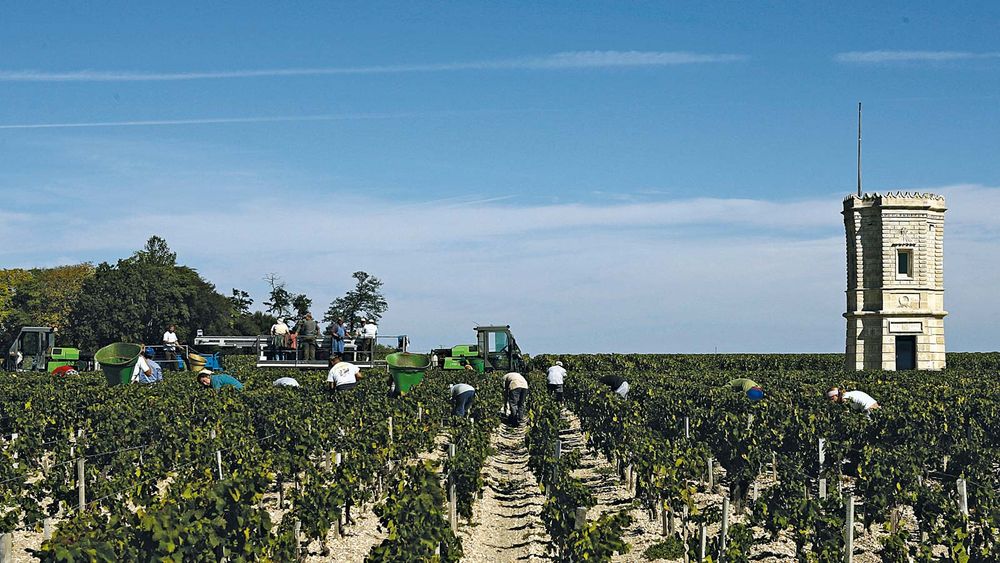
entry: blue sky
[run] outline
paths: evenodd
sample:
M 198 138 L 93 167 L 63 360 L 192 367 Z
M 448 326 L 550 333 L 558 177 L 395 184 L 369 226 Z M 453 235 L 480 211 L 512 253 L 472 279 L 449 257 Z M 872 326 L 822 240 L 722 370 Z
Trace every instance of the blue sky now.
M 844 265 L 840 200 L 854 189 L 856 102 L 865 101 L 865 188 L 939 191 L 949 196 L 947 272 L 950 349 L 995 349 L 996 237 L 1000 224 L 981 208 L 1000 201 L 1000 5 L 985 3 L 782 4 L 714 3 L 309 3 L 214 6 L 179 2 L 157 7 L 135 3 L 3 5 L 0 9 L 0 197 L 0 259 L 8 267 L 109 260 L 126 255 L 157 233 L 221 289 L 245 288 L 262 301 L 264 273 L 274 272 L 322 306 L 347 288 L 350 272 L 362 268 L 384 279 L 391 306 L 383 327 L 425 347 L 462 342 L 475 322 L 509 322 L 529 351 L 836 351 L 843 347 Z

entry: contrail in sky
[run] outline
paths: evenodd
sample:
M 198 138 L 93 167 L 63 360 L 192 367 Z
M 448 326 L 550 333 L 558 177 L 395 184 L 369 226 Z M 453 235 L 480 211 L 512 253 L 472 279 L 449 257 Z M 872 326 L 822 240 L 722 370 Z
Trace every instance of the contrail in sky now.
M 959 51 L 901 51 L 878 50 L 874 51 L 860 51 L 839 53 L 834 56 L 834 61 L 842 63 L 867 64 L 921 62 L 946 62 L 964 60 L 1000 59 L 1000 52 L 984 52 L 980 53 Z
M 454 111 L 398 113 L 321 114 L 317 115 L 291 116 L 226 117 L 165 120 L 146 120 L 44 123 L 14 124 L 0 124 L 0 130 L 9 129 L 37 129 L 121 127 L 194 125 L 213 124 L 265 123 L 274 122 L 309 122 L 394 119 L 416 117 L 433 117 L 482 113 L 503 113 L 483 110 L 474 111 Z
M 82 70 L 59 72 L 28 70 L 12 70 L 0 71 L 0 81 L 9 82 L 126 82 L 171 81 L 275 77 L 442 72 L 472 70 L 543 70 L 659 66 L 734 62 L 747 59 L 746 55 L 650 51 L 572 51 L 543 56 L 465 62 L 366 66 L 234 70 L 178 72 L 147 72 Z

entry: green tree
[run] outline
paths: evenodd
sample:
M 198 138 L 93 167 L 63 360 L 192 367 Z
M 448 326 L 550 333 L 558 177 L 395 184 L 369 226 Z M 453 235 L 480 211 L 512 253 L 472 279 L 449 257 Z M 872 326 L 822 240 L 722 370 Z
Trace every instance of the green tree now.
M 107 343 L 118 341 L 158 344 L 165 328 L 175 323 L 180 341 L 187 341 L 199 327 L 209 334 L 224 334 L 230 330 L 232 303 L 190 267 L 175 265 L 176 256 L 159 237 L 152 237 L 144 249 L 112 265 L 104 262 L 98 266 L 93 276 L 85 281 L 71 316 L 67 335 L 84 349 L 92 350 Z
M 291 310 L 293 295 L 286 289 L 285 284 L 277 274 L 273 273 L 269 273 L 264 278 L 269 284 L 271 288 L 269 294 L 269 301 L 265 301 L 266 311 L 277 317 L 289 317 Z
M 333 323 L 337 318 L 341 318 L 348 322 L 351 328 L 357 327 L 363 317 L 373 319 L 377 322 L 388 309 L 388 304 L 381 291 L 383 282 L 374 276 L 362 271 L 357 271 L 351 275 L 356 281 L 354 289 L 350 290 L 342 297 L 338 298 L 332 302 L 324 317 L 324 322 Z
M 26 270 L 0 270 L 0 342 L 7 342 L 20 326 L 50 326 L 64 329 L 69 323 L 73 308 L 81 292 L 84 282 L 94 274 L 94 267 L 90 263 Z

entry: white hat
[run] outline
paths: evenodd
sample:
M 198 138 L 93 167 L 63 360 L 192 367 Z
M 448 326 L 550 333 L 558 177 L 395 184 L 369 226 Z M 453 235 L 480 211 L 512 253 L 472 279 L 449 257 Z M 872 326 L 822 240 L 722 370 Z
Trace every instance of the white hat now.
M 199 371 L 198 375 L 212 375 L 213 372 L 210 370 L 206 368 Z
M 277 321 L 277 323 L 283 323 L 284 321 L 284 319 L 282 318 L 278 318 Z
M 827 397 L 830 398 L 835 398 L 840 395 L 840 391 L 838 388 L 834 387 L 827 392 Z
M 561 361 L 556 361 L 555 364 L 556 366 L 560 366 L 561 367 L 563 365 Z

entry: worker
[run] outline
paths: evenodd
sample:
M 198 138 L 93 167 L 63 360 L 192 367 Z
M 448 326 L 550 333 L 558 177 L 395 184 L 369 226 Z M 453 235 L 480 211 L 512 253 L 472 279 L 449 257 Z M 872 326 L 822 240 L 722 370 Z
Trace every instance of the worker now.
M 281 377 L 273 382 L 273 386 L 278 387 L 301 387 L 297 380 L 291 377 Z
M 231 375 L 225 374 L 214 374 L 210 369 L 202 369 L 198 374 L 197 381 L 206 387 L 210 387 L 217 391 L 225 387 L 230 387 L 239 391 L 243 391 L 243 384 Z
M 449 385 L 449 389 L 453 411 L 453 416 L 461 417 L 465 417 L 467 413 L 471 411 L 471 407 L 475 396 L 476 391 L 471 385 L 461 383 Z
M 505 375 L 504 382 L 504 399 L 508 414 L 508 422 L 513 425 L 518 425 L 523 421 L 524 415 L 524 408 L 528 390 L 528 384 L 525 378 L 520 374 L 516 372 L 510 372 Z
M 758 401 L 763 398 L 764 392 L 761 386 L 754 381 L 747 378 L 740 378 L 738 379 L 733 379 L 727 383 L 727 387 L 735 391 L 739 391 L 746 394 L 747 397 L 752 401 Z
M 342 360 L 341 356 L 332 356 L 329 361 L 331 367 L 328 373 L 327 381 L 330 388 L 335 391 L 344 391 L 352 389 L 357 385 L 357 381 L 361 378 L 360 367 L 351 363 Z
M 361 331 L 362 341 L 363 346 L 362 350 L 368 354 L 369 361 L 373 361 L 374 357 L 374 348 L 378 331 L 378 327 L 374 319 L 364 319 Z
M 554 397 L 557 402 L 562 403 L 563 399 L 564 379 L 567 373 L 561 361 L 556 361 L 555 364 L 547 369 L 547 386 L 548 390 Z
M 609 375 L 601 378 L 599 381 L 607 386 L 615 393 L 621 396 L 623 399 L 627 397 L 630 387 L 627 381 L 622 377 L 618 375 Z
M 331 328 L 331 357 L 335 355 L 343 357 L 344 352 L 344 341 L 347 335 L 347 333 L 343 319 L 338 317 L 335 321 Z
M 175 325 L 171 324 L 167 328 L 162 338 L 162 342 L 167 363 L 168 369 L 177 370 L 176 354 L 179 343 L 175 330 L 176 329 Z
M 141 383 L 146 384 L 159 382 L 163 380 L 162 368 L 154 361 L 150 357 L 146 347 L 143 347 L 133 368 L 130 381 L 133 383 Z
M 857 390 L 845 392 L 845 390 L 834 387 L 827 392 L 827 397 L 832 401 L 838 403 L 847 403 L 850 408 L 856 411 L 863 412 L 870 416 L 872 411 L 880 408 L 880 406 L 874 398 L 862 391 Z
M 295 328 L 295 332 L 298 336 L 299 347 L 303 349 L 303 361 L 315 361 L 316 357 L 316 341 L 319 334 L 319 328 L 318 324 L 313 318 L 311 313 L 307 312 L 303 320 L 297 323 Z

